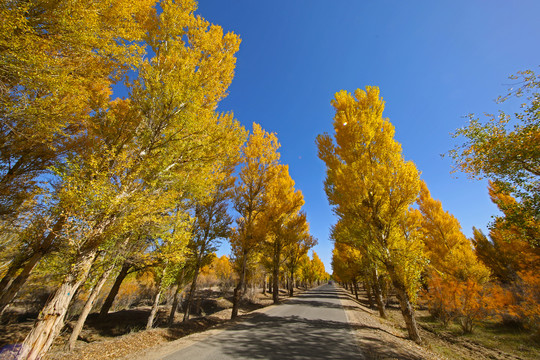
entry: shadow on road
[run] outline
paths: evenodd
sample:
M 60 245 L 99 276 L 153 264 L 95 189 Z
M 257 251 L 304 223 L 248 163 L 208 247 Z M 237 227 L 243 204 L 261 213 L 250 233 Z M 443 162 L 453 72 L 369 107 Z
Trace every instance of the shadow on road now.
M 360 351 L 356 345 L 348 324 L 334 321 L 310 320 L 298 316 L 282 317 L 273 317 L 262 313 L 252 318 L 236 325 L 230 329 L 235 332 L 225 332 L 215 337 L 205 345 L 212 347 L 219 347 L 222 354 L 230 358 L 269 359 L 361 359 Z M 253 331 L 257 331 L 257 337 L 253 336 Z
M 397 359 L 413 360 L 420 359 L 414 355 L 404 355 L 405 352 L 388 339 L 399 339 L 399 337 L 381 328 L 373 326 L 349 324 L 341 311 L 343 307 L 337 299 L 351 299 L 345 292 L 330 285 L 327 285 L 302 294 L 296 298 L 288 300 L 279 310 L 279 314 L 266 312 L 251 314 L 219 333 L 167 357 L 166 359 L 284 359 Z M 354 332 L 364 330 L 366 334 L 361 338 L 357 338 Z M 356 306 L 350 305 L 350 309 L 359 310 Z

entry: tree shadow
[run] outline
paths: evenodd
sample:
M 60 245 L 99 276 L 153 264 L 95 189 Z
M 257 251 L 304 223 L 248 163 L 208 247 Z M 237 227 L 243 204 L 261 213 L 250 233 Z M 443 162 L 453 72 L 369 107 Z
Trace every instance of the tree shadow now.
M 404 339 L 380 328 L 363 325 L 352 325 L 345 321 L 328 320 L 308 318 L 296 315 L 286 316 L 274 316 L 267 313 L 257 313 L 246 316 L 239 322 L 225 329 L 221 332 L 201 342 L 183 349 L 176 354 L 171 355 L 165 359 L 183 358 L 198 359 L 206 358 L 241 359 L 385 359 L 392 358 L 410 360 L 423 359 L 417 355 L 407 352 L 390 339 Z M 341 304 L 328 300 L 344 298 L 351 299 L 340 290 L 323 288 L 322 291 L 310 291 L 287 301 L 285 305 L 304 307 L 296 312 L 300 314 L 314 314 L 329 315 L 322 312 L 326 309 L 344 309 Z M 358 330 L 369 330 L 369 335 L 358 339 L 353 332 Z M 357 306 L 346 306 L 352 310 L 358 310 Z M 313 312 L 305 307 L 318 309 Z M 378 338 L 377 333 L 385 335 Z
M 237 359 L 357 359 L 362 357 L 359 349 L 356 345 L 353 335 L 348 324 L 343 322 L 323 320 L 311 320 L 295 316 L 282 317 L 272 316 L 262 313 L 247 319 L 206 340 L 197 347 L 189 347 L 181 350 L 182 358 L 197 358 L 196 354 L 217 352 L 226 358 Z M 165 359 L 175 359 L 174 354 Z

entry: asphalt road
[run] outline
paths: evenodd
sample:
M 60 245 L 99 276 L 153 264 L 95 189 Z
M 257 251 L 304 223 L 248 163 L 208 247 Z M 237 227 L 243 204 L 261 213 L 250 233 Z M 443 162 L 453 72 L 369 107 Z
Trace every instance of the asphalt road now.
M 359 359 L 363 357 L 355 341 L 354 336 L 348 324 L 345 312 L 339 299 L 341 290 L 331 285 L 324 285 L 304 293 L 280 305 L 265 309 L 262 313 L 256 314 L 214 335 L 193 344 L 163 358 L 169 360 L 186 359 L 190 360 L 241 359 Z

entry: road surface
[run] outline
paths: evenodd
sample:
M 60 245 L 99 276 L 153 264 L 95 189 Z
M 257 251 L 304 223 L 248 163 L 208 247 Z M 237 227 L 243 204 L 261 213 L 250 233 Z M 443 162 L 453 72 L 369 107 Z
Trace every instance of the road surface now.
M 343 297 L 343 291 L 332 285 L 326 284 L 315 289 L 308 291 L 277 306 L 273 306 L 213 335 L 168 355 L 162 358 L 169 360 L 180 360 L 255 359 L 363 359 L 362 354 L 355 341 L 355 337 L 347 321 L 345 311 L 340 301 L 340 296 Z

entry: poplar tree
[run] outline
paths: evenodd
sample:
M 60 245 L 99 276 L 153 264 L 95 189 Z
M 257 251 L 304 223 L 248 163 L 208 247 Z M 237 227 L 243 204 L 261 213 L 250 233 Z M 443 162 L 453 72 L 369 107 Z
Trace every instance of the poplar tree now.
M 254 123 L 252 133 L 242 149 L 241 166 L 234 191 L 234 207 L 240 216 L 236 221 L 237 225 L 230 238 L 232 250 L 239 264 L 238 273 L 239 280 L 234 290 L 233 301 L 232 318 L 237 318 L 240 300 L 245 283 L 249 260 L 254 254 L 255 250 L 264 239 L 265 233 L 258 225 L 262 220 L 262 215 L 266 207 L 265 195 L 270 183 L 275 176 L 279 158 L 277 150 L 280 146 L 275 134 L 264 131 L 259 124 Z
M 304 202 L 302 193 L 294 188 L 294 181 L 290 176 L 288 170 L 288 166 L 280 165 L 276 169 L 276 173 L 269 185 L 264 199 L 265 205 L 265 210 L 262 218 L 261 225 L 266 228 L 268 232 L 263 245 L 265 252 L 271 260 L 272 277 L 273 301 L 276 305 L 279 301 L 279 278 L 281 266 L 283 265 L 283 257 L 284 253 L 288 247 L 293 245 L 298 239 L 295 235 L 290 233 L 297 230 L 294 222 Z
M 379 89 L 375 87 L 367 87 L 365 91 L 357 89 L 354 96 L 344 90 L 336 93 L 332 104 L 336 111 L 333 124 L 335 129 L 334 140 L 327 134 L 317 136 L 319 156 L 325 163 L 327 168 L 325 188 L 329 201 L 338 217 L 357 219 L 356 223 L 362 230 L 363 237 L 355 240 L 369 245 L 373 253 L 384 266 L 390 277 L 399 299 L 402 312 L 410 338 L 417 342 L 422 341 L 418 332 L 411 299 L 412 291 L 419 282 L 419 277 L 410 277 L 407 269 L 412 266 L 422 268 L 422 262 L 408 250 L 419 246 L 421 239 L 406 236 L 401 225 L 408 215 L 408 209 L 416 199 L 420 188 L 419 173 L 414 164 L 403 159 L 401 147 L 394 139 L 394 129 L 389 120 L 383 117 L 384 103 L 379 96 Z
M 222 29 L 195 15 L 196 5 L 195 1 L 161 1 L 159 14 L 155 7 L 145 15 L 143 40 L 151 50 L 148 56 L 141 54 L 134 68 L 136 77 L 126 80 L 130 99 L 109 101 L 110 91 L 105 85 L 99 94 L 100 102 L 92 108 L 88 125 L 85 130 L 86 147 L 56 166 L 56 194 L 67 222 L 63 231 L 70 242 L 70 268 L 57 290 L 50 298 L 23 344 L 19 356 L 30 359 L 41 357 L 48 349 L 62 328 L 68 305 L 76 291 L 85 282 L 100 246 L 116 247 L 114 239 L 145 222 L 162 224 L 163 214 L 170 214 L 179 202 L 207 194 L 212 189 L 214 182 L 212 170 L 242 143 L 240 127 L 230 114 L 216 114 L 217 104 L 225 95 L 234 73 L 235 56 L 240 40 L 235 34 L 224 34 Z M 125 42 L 126 52 L 131 45 Z
M 509 100 L 518 101 L 520 105 L 513 114 L 500 110 L 495 114 L 486 114 L 486 119 L 482 120 L 471 114 L 467 125 L 457 129 L 453 136 L 462 140 L 461 144 L 456 145 L 449 153 L 455 164 L 454 171 L 462 171 L 472 178 L 480 179 L 489 178 L 503 191 L 511 195 L 517 200 L 509 206 L 505 207 L 505 222 L 510 226 L 520 230 L 523 236 L 534 247 L 540 247 L 540 231 L 529 219 L 540 219 L 540 77 L 531 70 L 526 70 L 509 77 L 511 81 L 516 81 L 516 86 L 509 89 L 507 93 L 497 99 L 497 103 L 503 103 Z

